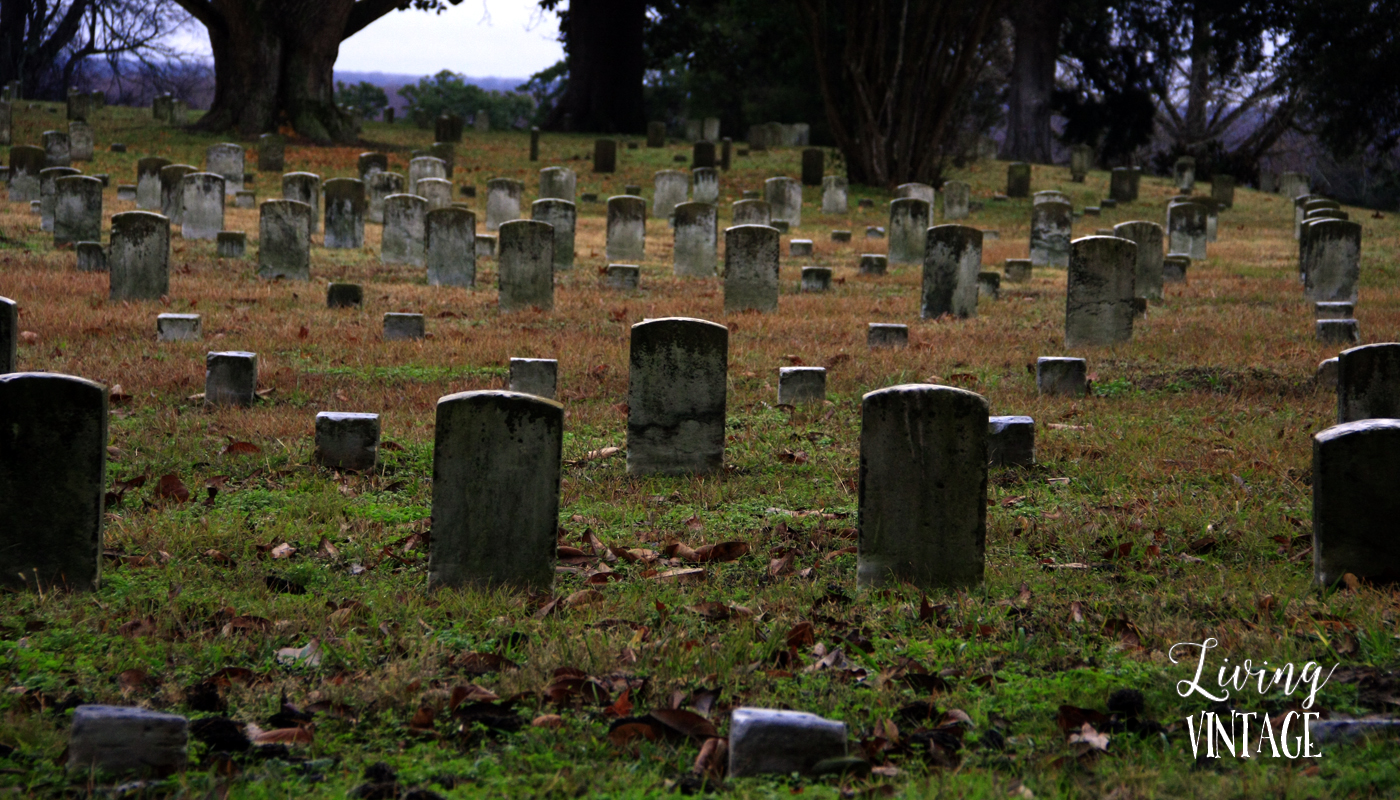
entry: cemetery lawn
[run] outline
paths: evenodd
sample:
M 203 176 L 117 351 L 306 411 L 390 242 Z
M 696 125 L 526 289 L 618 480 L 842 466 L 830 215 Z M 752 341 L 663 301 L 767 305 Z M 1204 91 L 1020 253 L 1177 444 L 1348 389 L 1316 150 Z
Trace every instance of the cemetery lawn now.
M 636 797 L 702 789 L 737 797 L 1376 797 L 1400 795 L 1400 745 L 1385 737 L 1313 745 L 1322 757 L 1281 758 L 1193 758 L 1187 717 L 1234 708 L 1277 716 L 1300 709 L 1307 692 L 1233 690 L 1225 703 L 1178 695 L 1199 653 L 1173 644 L 1218 639 L 1202 681 L 1213 692 L 1222 661 L 1338 665 L 1310 710 L 1332 715 L 1394 714 L 1400 701 L 1400 593 L 1358 585 L 1322 591 L 1311 583 L 1311 436 L 1335 420 L 1335 393 L 1313 383 L 1315 366 L 1340 348 L 1319 346 L 1297 277 L 1292 202 L 1240 188 L 1210 253 L 1139 320 L 1131 345 L 1067 352 L 1063 346 L 1065 272 L 1042 268 L 964 321 L 918 319 L 919 268 L 894 266 L 884 278 L 858 276 L 866 225 L 886 225 L 889 193 L 852 186 L 849 215 L 820 215 L 820 189 L 807 186 L 802 228 L 784 238 L 780 309 L 776 313 L 724 315 L 720 281 L 673 278 L 667 222 L 651 218 L 639 292 L 602 290 L 604 204 L 580 202 L 576 269 L 558 275 L 555 311 L 497 314 L 494 260 L 479 263 L 477 290 L 428 287 L 421 269 L 380 266 L 376 224 L 359 252 L 313 247 L 310 284 L 256 279 L 257 210 L 228 209 L 225 228 L 249 232 L 247 260 L 215 260 L 214 243 L 173 238 L 169 302 L 108 302 L 106 274 L 82 273 L 18 203 L 0 210 L 0 293 L 20 303 L 20 369 L 76 374 L 112 386 L 108 507 L 101 591 L 0 594 L 0 796 L 69 796 L 105 781 L 59 767 L 75 704 L 127 704 L 257 725 L 260 749 L 231 757 L 194 740 L 188 770 L 137 791 L 147 796 L 346 797 L 380 761 L 396 772 L 399 791 L 421 788 L 451 797 L 554 796 Z M 984 394 L 993 413 L 1035 417 L 1038 465 L 989 473 L 986 583 L 966 592 L 860 591 L 855 584 L 860 402 L 863 392 L 909 381 L 950 384 Z M 565 425 L 560 568 L 552 595 L 426 589 L 434 403 L 451 392 L 503 387 L 510 356 L 558 358 Z M 625 428 L 629 325 L 664 315 L 712 319 L 731 327 L 726 472 L 709 478 L 627 478 Z M 796 708 L 847 722 L 853 749 L 875 773 L 709 781 L 696 758 L 738 705 Z M 592 138 L 547 134 L 531 163 L 525 133 L 467 133 L 457 152 L 456 185 L 474 185 L 480 226 L 488 178 L 517 177 L 534 200 L 538 168 L 562 164 L 578 172 L 578 192 L 607 197 L 673 167 L 688 145 L 620 150 L 617 175 L 591 173 Z M 83 171 L 110 173 L 104 213 L 134 209 L 115 195 L 147 154 L 198 165 L 212 139 L 154 126 L 147 110 L 109 108 L 94 115 L 98 155 Z M 1400 328 L 1397 218 L 1348 207 L 1364 228 L 1359 318 L 1363 341 L 1389 341 Z M 378 412 L 383 422 L 381 465 L 370 475 L 312 467 L 312 418 L 322 410 Z M 1027 254 L 1029 200 L 994 202 L 1006 164 L 984 161 L 954 171 L 983 206 L 968 223 L 1000 234 L 983 245 L 986 269 Z M 358 152 L 383 149 L 399 173 L 432 132 L 370 123 L 362 147 L 288 146 L 286 169 L 352 177 Z M 199 402 L 207 350 L 258 352 L 262 400 L 251 410 L 204 410 Z M 721 226 L 741 191 L 801 170 L 797 149 L 737 156 L 721 180 Z M 1087 357 L 1094 390 L 1084 399 L 1037 396 L 1031 364 L 1050 354 Z M 1140 201 L 1075 221 L 1075 237 L 1131 219 L 1164 220 L 1168 182 L 1144 177 Z M 776 407 L 777 368 L 803 364 L 828 368 L 827 404 Z M 1035 167 L 1032 190 L 1062 189 L 1080 209 L 1108 195 L 1106 171 L 1071 184 L 1067 167 Z M 154 316 L 165 311 L 203 314 L 204 342 L 156 344 Z M 380 318 L 390 310 L 425 313 L 427 340 L 383 342 Z M 16 104 L 14 143 L 36 143 L 62 116 Z M 868 351 L 867 322 L 909 323 L 908 349 Z M 326 310 L 327 280 L 364 283 L 363 309 Z M 830 294 L 796 293 L 802 264 L 834 267 Z M 280 197 L 279 175 L 256 174 L 258 199 Z M 815 240 L 813 258 L 786 257 L 792 236 Z M 1121 702 L 1123 689 L 1141 692 L 1141 714 Z M 851 244 L 829 241 L 834 228 L 854 230 Z

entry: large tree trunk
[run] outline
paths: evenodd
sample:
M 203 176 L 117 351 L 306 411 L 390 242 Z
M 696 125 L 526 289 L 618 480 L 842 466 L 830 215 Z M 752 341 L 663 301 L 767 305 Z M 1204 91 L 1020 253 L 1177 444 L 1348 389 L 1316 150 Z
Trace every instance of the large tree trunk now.
M 1000 155 L 1003 159 L 1041 163 L 1052 163 L 1051 97 L 1055 84 L 1060 32 L 1065 14 L 1065 0 L 1025 0 L 1011 3 L 1011 19 L 1014 29 L 1014 53 L 1009 93 L 1008 126 Z
M 643 89 L 644 67 L 643 33 L 647 0 L 571 0 L 564 23 L 569 72 L 567 88 L 547 120 L 545 127 L 559 131 L 567 126 L 575 130 L 615 133 L 639 133 L 645 130 L 646 118 Z

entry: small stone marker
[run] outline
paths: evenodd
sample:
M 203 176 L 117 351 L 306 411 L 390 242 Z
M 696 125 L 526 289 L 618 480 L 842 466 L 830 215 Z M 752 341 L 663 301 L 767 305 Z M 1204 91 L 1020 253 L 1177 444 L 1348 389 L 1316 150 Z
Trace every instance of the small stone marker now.
M 796 405 L 802 403 L 820 403 L 826 400 L 826 369 L 821 367 L 785 367 L 779 369 L 778 405 Z
M 498 307 L 501 312 L 512 312 L 533 307 L 547 311 L 552 310 L 554 302 L 553 231 L 551 226 L 541 221 L 516 219 L 502 224 L 499 230 Z
M 488 232 L 497 231 L 504 222 L 521 219 L 521 198 L 523 194 L 523 185 L 520 181 L 504 178 L 497 178 L 487 181 L 486 228 Z
M 736 225 L 725 230 L 724 308 L 727 313 L 749 310 L 772 311 L 777 309 L 779 290 L 779 233 L 775 228 L 759 225 Z
M 1137 245 L 1135 275 L 1135 296 L 1157 301 L 1162 298 L 1163 276 L 1163 247 L 1164 235 L 1162 227 L 1156 223 L 1144 221 L 1132 221 L 1118 224 L 1114 227 L 1111 235 L 1131 241 Z
M 197 314 L 184 314 L 164 313 L 157 316 L 157 341 L 162 342 L 189 341 L 198 341 L 202 339 L 202 331 L 201 316 Z
M 813 242 L 809 239 L 793 239 L 789 241 L 790 256 L 795 257 L 809 257 L 813 255 Z
M 67 768 L 71 771 L 95 771 L 116 774 L 132 773 L 162 775 L 182 770 L 187 765 L 188 721 L 182 716 L 132 707 L 97 705 L 81 705 L 74 711 L 68 748 Z
M 832 269 L 825 267 L 807 266 L 802 268 L 801 273 L 800 292 L 823 292 L 831 289 Z
M 363 287 L 357 284 L 332 282 L 328 284 L 327 293 L 327 307 L 331 309 L 361 307 L 363 303 Z
M 73 244 L 77 258 L 76 269 L 81 272 L 107 272 L 107 261 L 106 250 L 98 241 L 80 241 Z
M 1339 380 L 1339 358 L 1334 357 L 1320 362 L 1315 373 L 1314 380 L 1318 385 L 1336 392 Z
M 673 271 L 676 276 L 699 277 L 713 277 L 717 270 L 717 237 L 718 213 L 715 205 L 699 202 L 677 204 L 674 210 L 674 222 Z
M 625 195 L 641 197 L 641 185 L 637 184 L 626 184 L 624 188 Z
M 1133 188 L 1134 176 L 1131 168 L 1123 167 L 1116 167 L 1111 170 L 1110 179 L 1110 197 L 1121 204 L 1135 200 L 1135 193 Z
M 722 468 L 725 438 L 728 344 L 729 328 L 710 321 L 687 318 L 664 318 L 643 321 L 632 326 L 629 361 L 627 471 L 629 475 L 678 475 L 715 473 Z
M 366 180 L 368 199 L 368 216 L 370 222 L 384 224 L 384 202 L 388 196 L 404 193 L 405 181 L 402 175 L 385 171 L 373 171 Z
M 274 132 L 260 135 L 257 145 L 257 153 L 258 171 L 267 172 L 282 173 L 285 169 L 285 138 Z
M 282 175 L 282 199 L 296 201 L 306 204 L 310 210 L 310 224 L 309 235 L 314 235 L 319 231 L 321 179 L 318 174 L 307 172 L 295 172 Z
M 558 362 L 554 359 L 520 358 L 511 357 L 509 361 L 509 391 L 528 394 L 552 400 L 557 400 L 557 384 Z
M 1038 393 L 1044 395 L 1077 397 L 1084 396 L 1087 390 L 1087 363 L 1083 358 L 1063 357 L 1038 357 L 1036 364 L 1036 384 Z
M 108 263 L 111 300 L 157 299 L 169 293 L 170 221 L 164 216 L 146 211 L 130 211 L 113 215 Z
M 495 258 L 498 238 L 496 235 L 476 234 L 476 255 L 478 260 Z
M 1006 259 L 1004 262 L 1004 274 L 1007 282 L 1025 282 L 1031 280 L 1033 264 L 1030 259 Z
M 1194 189 L 1196 163 L 1194 157 L 1188 156 L 1182 156 L 1174 163 L 1173 176 L 1175 186 L 1180 190 L 1188 194 Z
M 246 233 L 242 231 L 220 231 L 216 238 L 216 258 L 233 258 L 240 259 L 244 257 L 246 250 Z
M 1072 208 L 1069 203 L 1051 199 L 1033 204 L 1031 212 L 1030 253 L 1033 266 L 1050 267 L 1068 267 L 1070 259 L 1070 248 L 1072 224 Z
M 555 166 L 542 169 L 539 173 L 539 199 L 557 199 L 567 201 L 571 203 L 575 202 L 577 177 L 573 170 L 564 167 Z
M 1319 585 L 1330 586 L 1349 573 L 1361 579 L 1382 583 L 1400 582 L 1400 541 L 1395 535 L 1395 520 L 1400 517 L 1400 494 L 1395 491 L 1396 479 L 1400 472 L 1400 418 L 1356 420 L 1332 427 L 1314 435 L 1312 469 L 1313 511 L 1313 543 L 1315 579 Z
M 208 147 L 206 151 L 206 172 L 213 173 L 222 176 L 224 180 L 222 187 L 227 195 L 231 195 L 243 186 L 245 169 L 245 156 L 243 147 L 233 143 L 220 143 Z
M 1387 418 L 1400 418 L 1400 343 L 1391 342 L 1360 346 L 1344 350 L 1338 357 L 1337 378 L 1336 382 L 1338 405 L 1337 420 L 1339 424 L 1366 419 Z M 1354 322 L 1354 320 L 1339 320 L 1343 322 Z
M 1304 296 L 1312 302 L 1328 301 L 1356 302 L 1358 295 L 1362 230 L 1360 223 L 1344 220 L 1327 219 L 1309 223 L 1303 259 L 1306 269 L 1304 276 Z
M 970 214 L 970 202 L 971 188 L 967 183 L 959 181 L 949 181 L 944 184 L 943 191 L 943 215 L 945 220 L 960 220 L 968 218 Z
M 10 203 L 26 203 L 40 199 L 39 173 L 48 166 L 46 153 L 42 148 L 22 145 L 10 147 L 9 156 L 10 162 L 9 199 Z
M 764 198 L 770 206 L 771 218 L 775 221 L 781 220 L 787 222 L 791 228 L 801 227 L 802 186 L 800 182 L 790 177 L 781 176 L 767 179 L 764 186 Z
M 1315 331 L 1317 340 L 1322 344 L 1335 345 L 1340 344 L 1344 345 L 1355 344 L 1360 341 L 1359 324 L 1356 319 L 1325 319 L 1315 321 Z
M 920 589 L 967 587 L 982 583 L 986 530 L 988 403 L 982 396 L 961 389 L 923 384 L 906 384 L 870 392 L 863 396 L 860 449 L 858 585 L 871 588 L 908 581 Z
M 818 763 L 828 759 L 845 757 L 847 750 L 845 723 L 826 719 L 808 712 L 742 707 L 732 711 L 730 725 L 728 775 L 735 778 L 769 774 L 809 773 Z
M 1034 456 L 1035 434 L 1034 419 L 1028 416 L 993 416 L 989 418 L 988 433 L 988 461 L 990 466 L 998 467 L 1021 466 L 1032 466 L 1035 462 Z
M 615 173 L 616 167 L 617 141 L 612 139 L 597 139 L 594 144 L 593 173 Z
M 468 209 L 454 207 L 430 210 L 425 217 L 425 259 L 427 270 L 427 281 L 429 286 L 453 286 L 469 288 L 475 286 L 477 253 L 476 214 Z M 559 201 L 537 201 L 542 202 L 563 202 Z
M 801 184 L 808 186 L 821 186 L 824 178 L 824 151 L 818 148 L 807 148 L 802 151 L 801 158 Z
M 770 225 L 772 220 L 771 209 L 766 201 L 755 199 L 745 199 L 732 203 L 734 225 L 756 224 L 761 225 Z
M 1136 244 L 1122 238 L 1093 236 L 1076 240 L 1072 246 L 1066 294 L 1065 346 L 1069 348 L 1085 346 L 1102 346 L 1131 341 L 1133 331 L 1136 264 Z
M 908 326 L 904 324 L 886 323 L 868 323 L 867 336 L 868 347 L 872 349 L 887 348 L 905 348 L 908 344 Z
M 693 202 L 717 205 L 719 200 L 719 172 L 717 168 L 711 167 L 698 167 L 693 169 L 691 173 Z
M 53 241 L 55 247 L 83 242 L 101 242 L 103 188 L 100 180 L 87 176 L 74 175 L 60 178 L 55 181 L 55 197 Z
M 265 279 L 285 278 L 293 280 L 310 280 L 310 223 L 312 212 L 311 206 L 296 200 L 267 200 L 260 206 L 258 267 L 258 277 Z
M 554 269 L 559 270 L 570 270 L 574 267 L 575 235 L 577 212 L 575 204 L 564 199 L 547 198 L 534 201 L 531 206 L 531 218 L 551 225 L 554 237 Z
M 823 177 L 822 186 L 822 214 L 846 214 L 849 208 L 848 199 L 848 182 L 846 177 L 831 175 Z
M 257 357 L 255 353 L 243 351 L 226 351 L 222 352 L 209 352 L 206 357 L 206 383 L 204 406 L 233 406 L 250 407 L 256 399 L 257 369 Z
M 1204 260 L 1206 256 L 1209 210 L 1204 204 L 1193 202 L 1179 202 L 1168 206 L 1168 248 L 1170 253 L 1188 255 L 1197 260 Z
M 194 172 L 184 176 L 181 183 L 181 234 L 183 238 L 193 240 L 215 240 L 219 231 L 224 230 L 225 182 L 223 176 L 208 172 Z
M 358 179 L 348 178 L 334 178 L 324 182 L 325 206 L 325 224 L 324 247 L 336 249 L 358 249 L 364 245 L 364 224 L 367 205 L 364 183 Z
M 1000 277 L 1000 273 L 992 271 L 980 271 L 977 275 L 977 292 L 979 300 L 983 298 L 995 301 L 999 299 Z
M 925 319 L 934 319 L 946 314 L 959 318 L 975 317 L 979 290 L 978 281 L 982 257 L 982 232 L 976 228 L 954 224 L 944 224 L 927 229 L 924 250 L 921 301 L 921 316 Z
M 896 265 L 923 264 L 925 253 L 926 235 L 932 221 L 931 206 L 928 201 L 916 198 L 900 198 L 890 202 L 888 259 L 890 263 Z M 867 239 L 871 230 L 867 227 Z
M 1024 198 L 1030 196 L 1031 170 L 1031 164 L 1023 162 L 1017 162 L 1007 165 L 1007 184 L 1006 197 L 1011 198 Z
M 886 256 L 881 254 L 862 254 L 860 257 L 858 271 L 860 275 L 884 276 L 887 272 L 888 260 Z
M 604 287 L 616 291 L 633 291 L 639 288 L 640 267 L 634 265 L 610 264 L 605 267 L 603 283 Z
M 242 209 L 252 209 L 256 207 L 257 203 L 257 196 L 255 191 L 251 190 L 240 190 L 235 193 L 235 208 Z
M 363 471 L 373 469 L 377 460 L 377 453 L 380 437 L 380 420 L 378 414 L 346 412 L 319 412 L 315 419 L 315 460 L 321 465 L 331 469 Z
M 388 312 L 383 315 L 383 340 L 388 341 L 399 341 L 423 339 L 425 335 L 425 320 L 423 314 L 415 313 Z
M 848 243 L 852 241 L 852 233 L 848 230 L 831 230 L 831 242 Z
M 1163 283 L 1185 283 L 1187 279 L 1187 272 L 1191 262 L 1190 256 L 1181 254 L 1170 254 L 1163 257 Z
M 381 264 L 402 264 L 420 267 L 425 266 L 425 249 L 427 201 L 420 196 L 409 194 L 394 194 L 385 198 L 383 207 L 384 221 L 381 244 Z
M 607 204 L 606 243 L 605 252 L 607 260 L 616 262 L 641 261 L 645 259 L 645 231 L 646 203 L 642 197 L 631 195 L 609 197 Z
M 1346 319 L 1354 317 L 1355 302 L 1316 302 L 1315 307 L 1315 319 Z
M 433 530 L 428 567 L 430 587 L 524 588 L 549 590 L 553 582 L 558 516 L 564 410 L 559 403 L 533 395 L 499 391 L 474 391 L 445 396 L 438 401 L 435 428 L 432 507 Z M 528 220 L 506 225 L 531 224 Z
M 0 518 L 0 552 L 4 553 L 4 569 L 0 569 L 0 587 L 48 591 L 62 587 L 85 591 L 97 589 L 103 548 L 103 509 L 106 486 L 108 391 L 104 386 L 81 378 L 53 373 L 12 372 L 0 375 L 0 453 Z M 4 331 L 0 329 L 0 344 L 4 344 Z

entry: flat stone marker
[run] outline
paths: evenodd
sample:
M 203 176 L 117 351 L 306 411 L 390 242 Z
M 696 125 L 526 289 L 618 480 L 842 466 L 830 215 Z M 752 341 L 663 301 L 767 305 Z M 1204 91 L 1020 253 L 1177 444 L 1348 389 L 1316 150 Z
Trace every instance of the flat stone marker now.
M 198 341 L 202 339 L 202 329 L 201 316 L 197 314 L 182 314 L 164 313 L 157 316 L 157 341 L 162 342 L 191 341 Z
M 1360 224 L 1352 221 L 1328 219 L 1309 223 L 1305 257 L 1304 294 L 1307 300 L 1315 302 L 1328 301 L 1357 302 L 1362 230 Z
M 74 247 L 76 254 L 76 267 L 79 272 L 107 272 L 107 262 L 106 249 L 97 241 L 79 241 L 74 243 Z
M 446 162 L 434 156 L 422 155 L 410 160 L 408 180 L 408 193 L 417 194 L 417 182 L 424 178 L 433 178 L 448 179 Z
M 862 254 L 859 259 L 858 270 L 859 274 L 863 275 L 882 276 L 887 273 L 888 261 L 887 256 L 880 254 Z
M 206 151 L 206 172 L 217 174 L 224 178 L 223 188 L 227 195 L 231 195 L 243 186 L 245 169 L 245 156 L 243 147 L 233 143 L 220 143 L 208 147 Z
M 685 173 L 675 170 L 663 170 L 655 173 L 654 178 L 654 189 L 652 215 L 659 219 L 668 219 L 674 211 L 675 206 L 688 201 L 689 182 Z
M 193 240 L 215 240 L 219 231 L 224 230 L 225 186 L 224 178 L 218 174 L 206 172 L 194 172 L 184 176 L 181 183 L 181 234 L 183 238 Z
M 1204 260 L 1206 256 L 1209 210 L 1204 204 L 1193 202 L 1174 203 L 1168 207 L 1168 248 L 1170 253 L 1178 253 L 1188 255 L 1197 260 Z
M 558 515 L 564 409 L 559 403 L 529 394 L 498 391 L 474 391 L 445 396 L 438 401 L 436 416 L 432 506 L 433 530 L 429 560 L 429 586 L 438 587 L 467 586 L 548 589 L 553 583 Z
M 265 279 L 285 278 L 293 280 L 310 280 L 310 222 L 313 212 L 310 206 L 296 200 L 266 200 L 260 207 L 258 268 L 258 277 Z
M 868 347 L 872 349 L 883 348 L 905 348 L 908 344 L 908 326 L 903 324 L 887 323 L 868 323 L 867 336 Z
M 1152 300 L 1162 299 L 1163 283 L 1163 251 L 1164 233 L 1161 226 L 1149 221 L 1132 221 L 1114 225 L 1112 236 L 1133 241 L 1137 246 L 1136 256 L 1135 291 L 1136 296 Z
M 374 469 L 377 459 L 377 453 L 380 437 L 380 421 L 378 413 L 320 412 L 315 417 L 315 461 L 321 465 L 333 469 L 362 471 Z
M 813 255 L 813 241 L 809 239 L 792 239 L 789 243 L 790 255 L 793 257 L 809 257 Z
M 57 181 L 61 178 L 80 175 L 79 170 L 69 167 L 49 167 L 40 171 L 40 202 L 41 230 L 50 232 L 54 231 L 54 220 L 57 201 Z
M 573 202 L 561 199 L 547 198 L 534 201 L 531 206 L 531 218 L 552 226 L 554 239 L 554 269 L 559 270 L 571 270 L 574 265 L 577 210 Z
M 890 206 L 888 258 L 890 263 L 896 265 L 923 264 L 925 254 L 926 234 L 932 222 L 931 206 L 926 200 L 915 198 L 902 198 L 891 201 Z
M 552 310 L 554 302 L 553 240 L 554 234 L 551 226 L 541 221 L 516 219 L 502 224 L 499 230 L 498 306 L 501 313 L 527 309 L 532 307 L 547 311 Z
M 801 227 L 802 184 L 791 177 L 774 177 L 766 180 L 764 187 L 764 199 L 769 203 L 772 221 L 780 220 L 788 222 L 791 228 Z
M 94 177 L 74 175 L 60 178 L 55 181 L 54 240 L 55 247 L 83 242 L 101 242 L 103 188 L 101 181 Z
M 977 275 L 977 293 L 979 301 L 984 298 L 995 301 L 999 299 L 999 294 L 1001 274 L 993 271 L 980 271 Z
M 1016 283 L 1029 281 L 1032 276 L 1032 270 L 1033 266 L 1030 259 L 1006 259 L 1004 263 L 1004 276 L 1006 281 Z
M 735 778 L 769 774 L 809 773 L 819 762 L 827 759 L 845 757 L 847 750 L 845 723 L 827 719 L 807 712 L 741 707 L 731 712 L 728 775 Z
M 1038 393 L 1044 395 L 1077 397 L 1084 396 L 1087 390 L 1087 363 L 1083 358 L 1063 357 L 1038 357 L 1036 364 L 1036 384 Z
M 1033 266 L 1046 267 L 1065 267 L 1069 266 L 1072 223 L 1072 208 L 1069 203 L 1055 200 L 1034 203 L 1031 212 L 1030 253 Z
M 220 352 L 209 352 L 206 357 L 206 383 L 204 403 L 205 407 L 218 406 L 233 406 L 250 407 L 256 399 L 257 369 L 257 357 L 255 353 L 243 351 L 224 351 Z
M 552 400 L 557 400 L 557 385 L 558 363 L 556 359 L 517 358 L 511 357 L 509 361 L 509 391 L 528 394 Z
M 630 195 L 609 197 L 607 204 L 607 218 L 605 254 L 608 261 L 617 262 L 637 262 L 645 259 L 645 231 L 646 203 L 642 197 Z
M 992 467 L 1029 466 L 1034 465 L 1035 429 L 1033 417 L 1025 416 L 993 416 L 989 418 L 988 433 L 988 463 Z
M 627 469 L 629 475 L 676 475 L 716 473 L 722 468 L 726 412 L 728 327 L 711 322 L 692 318 L 664 318 L 645 321 L 632 325 L 629 362 Z
M 734 202 L 732 206 L 734 225 L 754 224 L 759 225 L 770 225 L 772 220 L 771 209 L 766 201 L 755 199 L 747 199 Z
M 674 222 L 673 273 L 678 276 L 697 277 L 713 277 L 717 270 L 717 237 L 718 213 L 715 205 L 699 202 L 677 204 L 674 210 Z
M 894 191 L 893 197 L 897 199 L 910 198 L 922 200 L 929 203 L 931 209 L 936 203 L 936 190 L 930 185 L 915 182 L 898 185 Z
M 806 266 L 801 269 L 800 292 L 820 292 L 829 291 L 831 287 L 832 275 L 832 269 L 827 267 Z
M 383 340 L 388 341 L 401 341 L 423 339 L 425 335 L 425 322 L 423 314 L 411 313 L 390 312 L 383 315 Z
M 17 346 L 20 333 L 18 321 L 18 305 L 11 299 L 4 297 L 0 297 L 0 374 L 15 372 L 17 364 Z
M 1007 165 L 1007 184 L 1006 197 L 1011 198 L 1024 198 L 1030 196 L 1031 170 L 1031 164 L 1023 162 L 1017 162 Z
M 921 316 L 926 319 L 933 319 L 947 314 L 959 318 L 975 317 L 979 291 L 978 280 L 982 257 L 982 232 L 976 228 L 954 224 L 944 224 L 927 229 L 924 251 L 921 302 Z
M 848 182 L 846 178 L 841 176 L 830 175 L 824 177 L 822 183 L 822 214 L 846 214 L 849 208 L 848 199 Z
M 958 220 L 967 219 L 970 214 L 970 201 L 971 189 L 968 184 L 960 181 L 949 181 L 944 184 L 943 191 L 943 216 L 945 220 Z
M 246 252 L 246 232 L 240 231 L 220 231 L 216 238 L 216 258 L 231 258 L 240 259 L 244 257 Z
M 1191 263 L 1191 256 L 1180 254 L 1170 254 L 1163 257 L 1163 283 L 1185 283 L 1187 279 L 1187 273 Z
M 10 179 L 8 185 L 9 202 L 14 203 L 26 203 L 40 199 L 39 173 L 48 166 L 47 155 L 43 149 L 38 147 L 21 145 L 10 148 Z
M 350 283 L 339 283 L 333 282 L 328 284 L 327 291 L 327 307 L 331 309 L 340 308 L 354 308 L 363 306 L 363 289 L 361 285 Z
M 910 383 L 871 392 L 863 396 L 860 449 L 858 585 L 871 588 L 906 581 L 921 589 L 968 587 L 982 583 L 986 532 L 988 403 L 982 396 L 958 388 Z
M 593 173 L 614 173 L 616 168 L 617 141 L 612 139 L 597 139 L 594 144 L 593 163 Z
M 1315 382 L 1320 386 L 1336 391 L 1339 381 L 1339 358 L 1334 357 L 1319 362 L 1314 378 Z
M 106 387 L 81 378 L 53 373 L 12 372 L 0 375 L 0 520 L 0 552 L 4 552 L 4 569 L 0 570 L 0 588 L 49 591 L 62 586 L 77 590 L 97 589 L 102 553 L 103 509 L 106 486 L 108 395 Z
M 772 311 L 777 309 L 779 289 L 779 232 L 773 227 L 757 225 L 738 225 L 725 230 L 724 308 L 727 313 L 749 310 Z
M 1092 236 L 1079 239 L 1073 242 L 1067 282 L 1065 336 L 1065 347 L 1102 346 L 1131 341 L 1133 331 L 1136 264 L 1136 245 L 1131 241 L 1115 237 Z
M 405 180 L 402 175 L 385 171 L 373 171 L 366 180 L 368 200 L 368 212 L 369 222 L 384 224 L 384 202 L 387 197 L 396 194 L 404 194 Z
M 1360 342 L 1359 323 L 1354 319 L 1327 319 L 1315 321 L 1315 332 L 1317 340 L 1321 343 L 1331 345 L 1344 344 L 1356 344 Z
M 523 184 L 519 181 L 503 178 L 498 178 L 487 181 L 486 228 L 488 232 L 498 230 L 501 225 L 512 220 L 521 219 L 520 203 L 523 192 Z
M 611 264 L 606 266 L 604 273 L 603 284 L 605 288 L 616 291 L 634 291 L 639 288 L 640 268 L 634 265 Z
M 420 196 L 409 194 L 395 194 L 384 198 L 384 226 L 381 243 L 381 264 L 402 264 L 420 267 L 426 266 L 425 251 L 427 201 Z
M 263 172 L 282 173 L 285 169 L 285 137 L 275 133 L 267 133 L 259 136 L 257 144 L 257 170 Z
M 48 166 L 71 166 L 71 153 L 68 133 L 60 131 L 44 131 L 41 138 L 43 147 L 46 154 Z
M 97 705 L 80 705 L 74 712 L 69 740 L 67 767 L 70 771 L 97 771 L 112 774 L 140 773 L 145 774 L 169 774 L 183 769 L 187 765 L 188 721 L 182 716 L 132 707 Z
M 1387 418 L 1400 418 L 1400 343 L 1391 342 L 1366 345 L 1344 350 L 1338 357 L 1337 380 L 1338 424 L 1366 419 Z
M 1315 319 L 1346 319 L 1354 317 L 1355 303 L 1351 302 L 1318 302 L 1314 304 L 1315 307 Z
M 257 207 L 257 196 L 255 191 L 249 190 L 240 190 L 235 193 L 234 207 L 240 209 L 252 209 Z
M 691 173 L 693 202 L 715 205 L 719 203 L 719 172 L 717 168 L 711 166 L 694 168 Z
M 425 217 L 425 256 L 427 271 L 427 281 L 430 286 L 453 286 L 470 288 L 475 286 L 477 253 L 476 216 L 472 211 L 457 207 L 430 210 Z
M 358 249 L 364 245 L 364 227 L 367 204 L 364 183 L 358 179 L 348 178 L 334 178 L 324 182 L 325 206 L 325 225 L 324 246 L 333 249 Z
M 494 235 L 476 234 L 476 255 L 478 260 L 495 258 L 497 249 L 498 236 Z
M 1395 537 L 1395 521 L 1400 518 L 1400 494 L 1394 490 L 1400 477 L 1400 418 L 1356 420 L 1326 429 L 1314 436 L 1312 462 L 1314 567 L 1316 583 L 1325 587 L 1337 583 L 1347 573 L 1378 583 L 1400 582 L 1400 538 Z
M 785 367 L 779 369 L 778 392 L 778 405 L 796 405 L 802 403 L 820 403 L 826 400 L 826 369 L 821 367 Z
M 113 215 L 108 262 L 111 300 L 157 299 L 169 293 L 170 221 L 164 216 L 146 211 L 130 211 Z

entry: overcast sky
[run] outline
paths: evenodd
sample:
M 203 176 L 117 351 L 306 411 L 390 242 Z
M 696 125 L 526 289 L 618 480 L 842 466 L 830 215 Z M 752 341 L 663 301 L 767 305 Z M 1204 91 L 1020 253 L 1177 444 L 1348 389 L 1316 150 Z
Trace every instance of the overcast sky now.
M 557 16 L 540 12 L 535 0 L 466 0 L 440 14 L 410 10 L 391 12 L 341 44 L 336 70 L 346 71 L 374 71 L 420 75 L 432 74 L 444 69 L 474 77 L 502 77 L 525 78 L 558 62 L 563 56 L 562 46 L 557 40 Z M 208 37 L 202 25 L 193 22 L 181 47 L 209 55 Z

